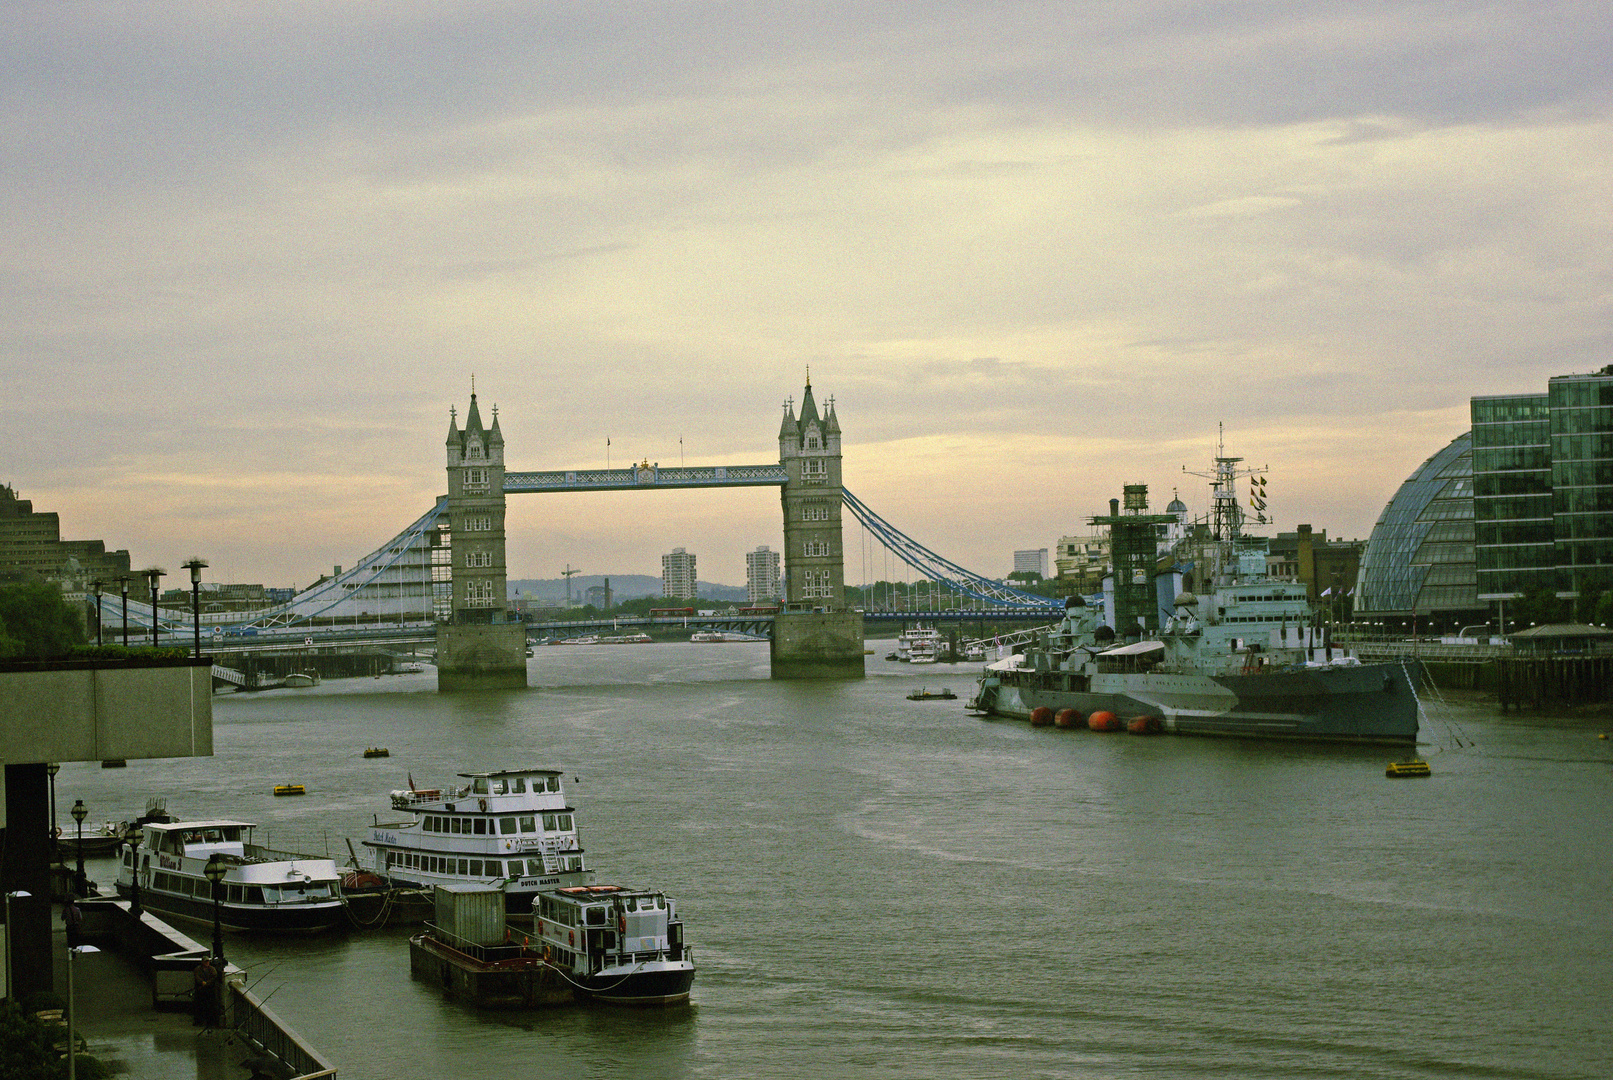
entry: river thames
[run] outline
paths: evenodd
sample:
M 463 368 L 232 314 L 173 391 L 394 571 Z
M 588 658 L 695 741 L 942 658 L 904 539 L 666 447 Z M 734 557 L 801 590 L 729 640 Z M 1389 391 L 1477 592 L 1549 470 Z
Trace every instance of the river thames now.
M 540 1012 L 477 1013 L 410 979 L 406 929 L 304 939 L 228 938 L 225 950 L 274 1009 L 348 1078 L 447 1077 L 1070 1077 L 1074 1078 L 1313 1077 L 1603 1078 L 1613 1073 L 1613 965 L 1609 822 L 1613 722 L 1502 717 L 1487 706 L 1430 704 L 1419 751 L 1434 767 L 1431 779 L 1386 780 L 1391 751 L 1067 732 L 966 715 L 975 666 L 912 668 L 882 659 L 881 641 L 863 682 L 771 682 L 765 644 L 561 647 L 536 650 L 527 691 L 438 695 L 433 672 L 214 698 L 214 758 L 132 762 L 122 771 L 67 764 L 55 782 L 59 807 L 83 797 L 95 821 L 134 817 L 156 795 L 179 817 L 235 817 L 261 823 L 258 839 L 345 859 L 397 787 L 446 785 L 457 772 L 528 766 L 561 768 L 598 881 L 659 887 L 678 899 L 698 968 L 690 1007 L 655 1011 L 570 1007 Z M 954 689 L 958 701 L 905 701 L 919 687 Z M 302 782 L 306 797 L 274 799 L 273 785 Z M 113 864 L 94 860 L 90 873 L 110 892 Z M 364 759 L 369 745 L 389 747 L 389 759 Z

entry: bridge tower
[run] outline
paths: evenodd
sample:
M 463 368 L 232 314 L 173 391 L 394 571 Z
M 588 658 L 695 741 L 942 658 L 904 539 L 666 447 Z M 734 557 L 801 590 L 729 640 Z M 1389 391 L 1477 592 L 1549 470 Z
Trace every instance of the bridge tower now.
M 776 618 L 772 640 L 772 673 L 774 678 L 860 677 L 864 674 L 862 616 L 846 609 L 844 598 L 844 555 L 841 514 L 843 502 L 841 431 L 832 398 L 820 417 L 808 377 L 798 418 L 788 402 L 779 434 L 780 462 L 788 478 L 780 491 L 783 516 L 785 579 L 784 602 Z
M 504 441 L 494 406 L 492 427 L 484 428 L 473 388 L 463 430 L 458 429 L 452 408 L 446 446 L 448 494 L 446 512 L 451 544 L 451 601 L 448 619 L 437 626 L 439 690 L 526 687 L 525 624 L 509 620 L 505 542 Z

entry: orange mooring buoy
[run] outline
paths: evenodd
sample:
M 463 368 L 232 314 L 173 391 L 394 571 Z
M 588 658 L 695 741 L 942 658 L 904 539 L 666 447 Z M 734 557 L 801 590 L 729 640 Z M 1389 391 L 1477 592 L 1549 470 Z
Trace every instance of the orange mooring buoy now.
M 1087 720 L 1089 730 L 1104 732 L 1121 730 L 1121 721 L 1114 713 L 1107 711 L 1098 711 L 1091 714 Z
M 1052 708 L 1045 706 L 1037 706 L 1031 711 L 1030 722 L 1034 727 L 1050 726 L 1054 720 L 1054 714 Z
M 1054 725 L 1060 729 L 1076 728 L 1083 724 L 1084 718 L 1080 712 L 1072 708 L 1066 708 L 1058 711 L 1054 718 Z

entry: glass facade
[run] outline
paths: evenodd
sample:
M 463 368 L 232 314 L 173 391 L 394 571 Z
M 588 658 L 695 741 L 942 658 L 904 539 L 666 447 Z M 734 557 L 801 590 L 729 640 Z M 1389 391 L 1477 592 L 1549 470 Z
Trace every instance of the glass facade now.
M 1479 595 L 1492 596 L 1529 592 L 1554 586 L 1556 557 L 1553 528 L 1552 469 L 1549 397 L 1548 393 L 1471 398 L 1474 492 L 1475 552 Z
M 1473 444 L 1471 433 L 1464 433 L 1428 460 L 1403 484 L 1378 519 L 1362 557 L 1354 609 L 1359 616 L 1482 612 L 1484 606 L 1477 598 L 1474 549 Z
M 1363 555 L 1355 611 L 1362 615 L 1399 615 L 1473 612 L 1481 617 L 1494 597 L 1545 591 L 1586 594 L 1613 589 L 1613 365 L 1593 374 L 1553 377 L 1546 393 L 1477 397 L 1469 402 L 1473 428 L 1423 464 L 1398 490 L 1377 523 Z
M 1556 377 L 1548 382 L 1555 586 L 1559 592 L 1592 592 L 1613 588 L 1613 366 L 1595 375 Z

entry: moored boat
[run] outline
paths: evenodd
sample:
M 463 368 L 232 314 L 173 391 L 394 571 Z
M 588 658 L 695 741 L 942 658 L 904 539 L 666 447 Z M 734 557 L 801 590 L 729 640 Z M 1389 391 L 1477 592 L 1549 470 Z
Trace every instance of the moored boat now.
M 278 796 L 298 796 L 306 794 L 306 786 L 300 783 L 288 783 L 290 782 L 273 786 L 273 795 Z
M 1386 777 L 1393 778 L 1426 777 L 1431 776 L 1431 770 L 1429 765 L 1426 761 L 1418 759 L 1406 759 L 1401 761 L 1391 762 L 1386 766 Z
M 1107 713 L 1119 717 L 1158 717 L 1160 730 L 1182 734 L 1365 743 L 1414 744 L 1419 726 L 1413 662 L 1364 663 L 1339 648 L 1309 600 L 1306 585 L 1270 574 L 1267 541 L 1240 533 L 1241 514 L 1233 488 L 1238 458 L 1217 457 L 1214 492 L 1218 540 L 1191 538 L 1193 558 L 1167 549 L 1175 568 L 1149 580 L 1156 557 L 1152 529 L 1170 518 L 1112 514 L 1094 521 L 1110 524 L 1114 550 L 1146 549 L 1133 579 L 1122 586 L 1107 586 L 1102 612 L 1079 596 L 1068 597 L 1063 622 L 1038 630 L 1024 652 L 987 664 L 970 707 L 982 713 L 1032 720 L 1038 709 L 1072 709 L 1084 714 Z M 1205 596 L 1181 586 L 1190 565 Z
M 217 908 L 221 927 L 233 931 L 288 932 L 320 932 L 344 926 L 347 921 L 340 891 L 340 874 L 333 860 L 271 849 L 252 843 L 253 822 L 211 820 L 148 822 L 141 826 L 141 844 L 123 849 L 116 887 L 120 897 L 129 898 L 137 881 L 141 905 L 159 914 L 210 926 L 214 916 L 213 888 L 204 871 L 210 859 L 217 855 L 226 867 Z
M 660 891 L 630 889 L 615 885 L 594 885 L 564 888 L 539 896 L 533 909 L 533 944 L 541 949 L 545 964 L 559 973 L 580 998 L 621 1004 L 664 1005 L 687 1002 L 695 973 L 692 950 L 686 945 L 675 901 Z
M 437 886 L 500 886 L 505 892 L 507 913 L 522 919 L 530 913 L 534 896 L 546 890 L 592 883 L 594 873 L 586 867 L 573 807 L 567 805 L 560 771 L 525 768 L 459 774 L 463 785 L 424 789 L 411 787 L 391 792 L 392 809 L 412 815 L 410 820 L 376 825 L 363 843 L 374 852 L 371 870 L 392 885 L 427 889 Z

